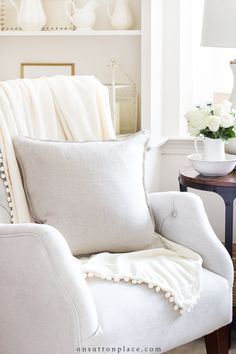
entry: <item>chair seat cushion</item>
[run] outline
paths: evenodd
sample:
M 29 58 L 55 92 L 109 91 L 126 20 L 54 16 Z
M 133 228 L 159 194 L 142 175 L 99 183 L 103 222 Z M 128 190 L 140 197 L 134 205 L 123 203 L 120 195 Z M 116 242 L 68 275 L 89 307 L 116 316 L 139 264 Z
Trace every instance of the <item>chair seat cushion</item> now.
M 14 140 L 15 151 L 22 171 L 24 185 L 31 213 L 34 221 L 51 225 L 58 229 L 66 239 L 74 255 L 90 254 L 107 251 L 112 252 L 126 252 L 146 249 L 157 242 L 154 232 L 154 226 L 147 200 L 144 184 L 144 158 L 149 135 L 145 132 L 141 132 L 125 139 L 110 141 L 88 142 L 61 142 L 43 141 L 19 137 Z
M 231 321 L 231 297 L 232 289 L 228 282 L 223 278 L 203 268 L 202 277 L 202 286 L 201 295 L 197 305 L 192 311 L 181 316 L 178 312 L 173 311 L 169 302 L 164 298 L 163 294 L 157 293 L 143 285 L 133 285 L 122 282 L 116 283 L 93 279 L 87 280 L 94 299 L 98 314 L 98 318 L 100 325 L 100 330 L 94 337 L 83 343 L 83 347 L 117 347 L 154 348 L 160 348 L 163 352 L 201 337 L 225 325 Z M 151 348 L 148 353 L 154 352 Z

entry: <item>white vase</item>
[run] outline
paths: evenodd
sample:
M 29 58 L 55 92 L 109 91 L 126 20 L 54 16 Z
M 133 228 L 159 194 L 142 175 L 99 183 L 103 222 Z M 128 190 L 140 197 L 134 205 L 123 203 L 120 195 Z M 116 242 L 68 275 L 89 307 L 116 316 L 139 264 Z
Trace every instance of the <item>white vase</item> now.
M 74 2 L 71 0 L 67 0 L 65 3 L 65 7 L 66 13 L 68 17 L 73 24 L 77 30 L 85 29 L 88 30 L 92 30 L 94 25 L 95 25 L 96 19 L 96 15 L 95 11 L 98 6 L 97 2 L 93 0 L 88 1 L 84 6 L 84 7 L 80 8 L 76 7 Z
M 17 24 L 23 29 L 21 30 L 30 31 L 37 31 L 42 29 L 42 28 L 46 23 L 46 15 L 45 15 L 41 0 L 21 0 L 20 2 L 20 6 L 18 7 L 17 3 L 13 0 L 9 0 L 11 3 L 15 8 L 17 12 Z
M 113 0 L 108 2 L 107 7 L 107 13 L 113 28 L 119 30 L 124 30 L 131 29 L 133 25 L 133 15 L 130 8 L 128 0 Z
M 213 139 L 205 137 L 204 138 L 200 140 L 203 140 L 203 160 L 212 161 L 222 161 L 226 159 L 225 156 L 225 144 L 223 140 L 221 139 Z M 197 139 L 194 140 L 195 144 L 195 149 L 198 154 L 199 152 L 197 145 Z

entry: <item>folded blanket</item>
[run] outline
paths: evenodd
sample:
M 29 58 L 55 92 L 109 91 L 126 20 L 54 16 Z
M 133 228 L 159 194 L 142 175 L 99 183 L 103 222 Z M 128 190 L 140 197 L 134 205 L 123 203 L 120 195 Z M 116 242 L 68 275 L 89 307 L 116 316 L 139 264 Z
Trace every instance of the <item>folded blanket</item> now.
M 51 78 L 27 79 L 21 80 L 19 79 L 0 82 L 0 144 L 2 153 L 3 163 L 5 171 L 7 191 L 10 195 L 12 210 L 12 220 L 17 223 L 30 221 L 30 217 L 17 163 L 12 143 L 11 137 L 17 135 L 28 136 L 34 138 L 56 140 L 78 140 L 76 141 L 109 139 L 115 137 L 110 111 L 108 90 L 95 78 L 91 76 L 85 76 L 81 77 L 75 76 L 58 76 Z
M 145 283 L 150 290 L 158 292 L 163 292 L 168 301 L 173 304 L 174 310 L 178 310 L 180 314 L 190 311 L 196 303 L 199 297 L 201 281 L 202 260 L 200 256 L 194 252 L 178 244 L 172 242 L 160 236 L 162 247 L 154 249 L 147 250 L 128 253 L 115 254 L 107 253 L 101 253 L 86 259 L 79 259 L 82 263 L 82 270 L 87 278 L 97 277 L 106 280 L 131 282 L 133 284 L 140 284 Z

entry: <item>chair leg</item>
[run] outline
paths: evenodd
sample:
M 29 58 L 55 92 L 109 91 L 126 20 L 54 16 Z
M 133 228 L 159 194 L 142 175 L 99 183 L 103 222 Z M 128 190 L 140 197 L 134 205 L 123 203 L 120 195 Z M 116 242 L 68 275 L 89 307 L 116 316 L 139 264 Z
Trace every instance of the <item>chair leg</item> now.
M 228 354 L 229 344 L 229 325 L 226 326 L 221 328 L 209 334 L 204 337 L 205 341 L 206 348 L 207 354 Z

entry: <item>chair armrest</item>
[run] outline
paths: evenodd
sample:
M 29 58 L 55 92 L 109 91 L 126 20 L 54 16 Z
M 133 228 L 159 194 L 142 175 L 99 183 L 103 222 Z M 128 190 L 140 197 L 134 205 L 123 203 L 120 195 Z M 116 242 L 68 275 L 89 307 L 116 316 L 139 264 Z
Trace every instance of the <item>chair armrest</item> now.
M 7 353 L 19 352 L 27 354 L 36 348 L 39 353 L 75 353 L 77 348 L 81 345 L 81 341 L 87 339 L 95 333 L 98 327 L 98 319 L 94 303 L 88 287 L 81 270 L 79 261 L 73 257 L 64 237 L 54 228 L 47 225 L 28 224 L 2 225 L 0 227 L 0 302 L 1 306 L 0 317 L 0 339 L 2 352 Z
M 227 279 L 232 285 L 234 272 L 231 259 L 227 251 L 215 234 L 209 222 L 201 198 L 192 193 L 174 192 L 162 192 L 150 194 L 148 196 L 155 222 L 156 231 L 171 241 L 181 244 L 197 252 L 203 258 L 203 266 L 207 269 Z

